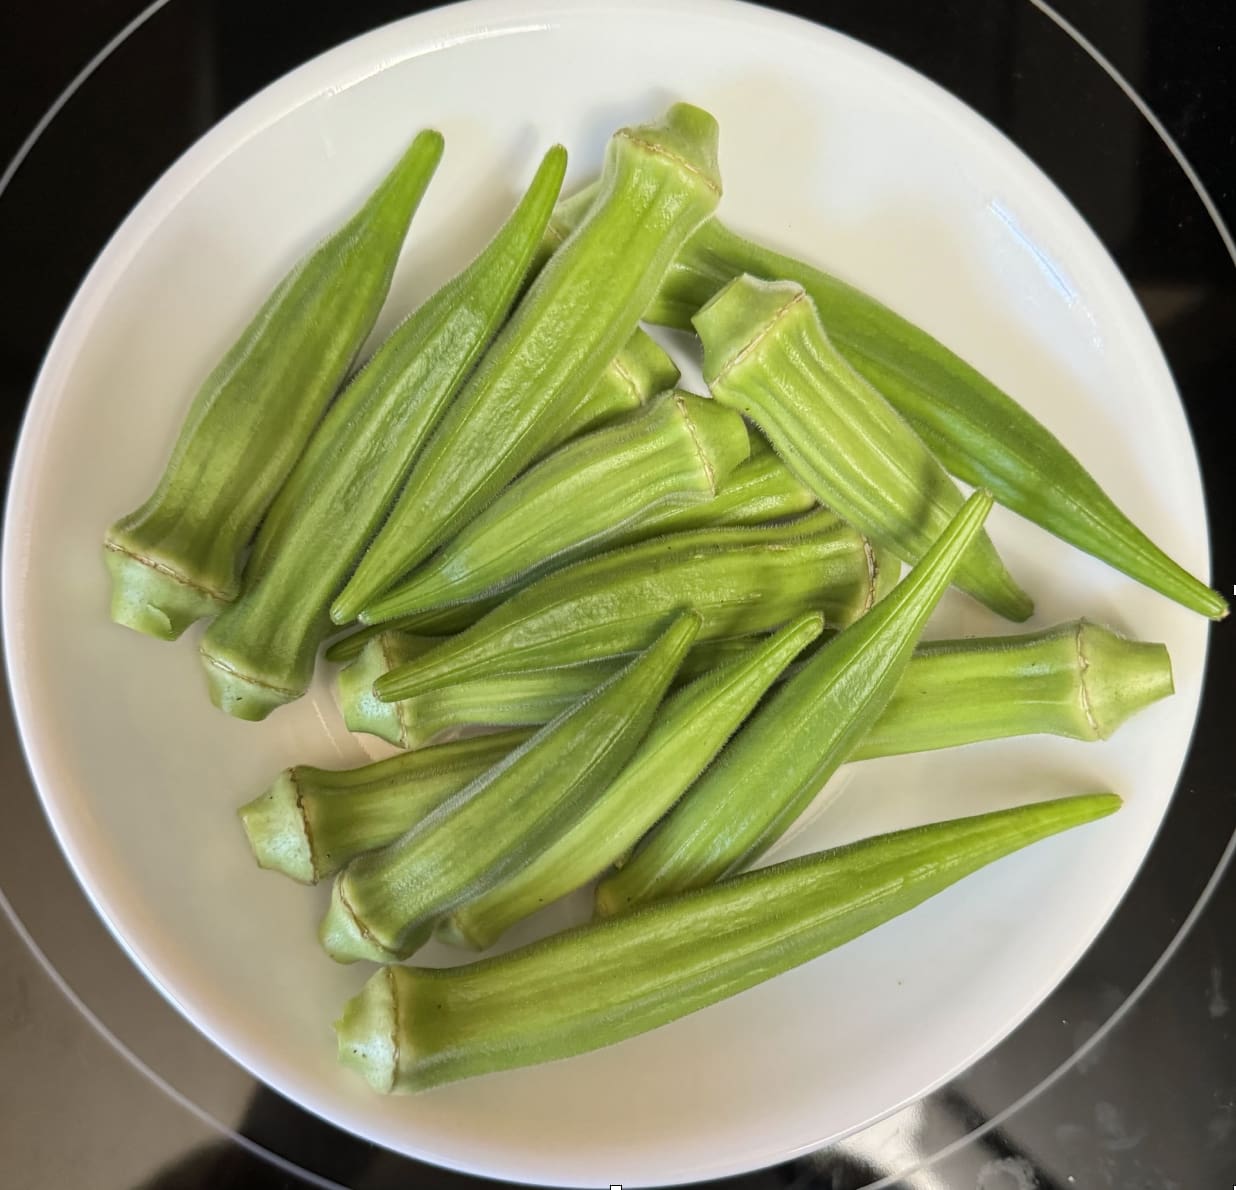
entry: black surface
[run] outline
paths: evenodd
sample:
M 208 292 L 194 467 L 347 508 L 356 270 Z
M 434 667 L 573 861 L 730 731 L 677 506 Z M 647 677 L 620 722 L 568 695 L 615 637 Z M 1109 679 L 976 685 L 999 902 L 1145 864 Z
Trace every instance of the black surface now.
M 1177 163 L 1117 86 L 1027 0 L 840 0 L 820 8 L 827 21 L 903 57 L 983 112 L 1047 169 L 1109 245 L 1154 324 L 1181 390 L 1199 448 L 1215 536 L 1214 584 L 1231 593 L 1235 577 L 1229 403 L 1236 356 L 1236 269 Z M 9 452 L 39 360 L 67 302 L 108 235 L 167 165 L 222 115 L 289 68 L 361 30 L 416 10 L 412 4 L 310 2 L 298 6 L 175 0 L 114 56 L 53 123 L 0 202 L 0 255 L 7 283 L 0 329 L 0 393 Z M 1005 1190 L 1038 1187 L 1186 1188 L 1236 1185 L 1236 1055 L 1229 1006 L 1236 954 L 1229 927 L 1236 887 L 1231 873 L 1183 947 L 1109 1039 L 1025 1107 L 924 1174 L 904 1174 L 898 1185 Z M 1231 735 L 1236 628 L 1216 628 L 1198 739 L 1164 835 L 1112 928 L 1046 1007 L 994 1055 L 911 1117 L 913 1137 L 882 1134 L 817 1157 L 733 1181 L 735 1186 L 863 1187 L 962 1136 L 1065 1059 L 1130 994 L 1188 914 L 1236 821 Z M 73 1012 L 39 1007 L 56 992 L 11 938 L 0 978 L 0 1052 L 31 1064 L 21 1092 L 0 1098 L 0 1184 L 42 1189 L 67 1184 L 56 1142 L 73 1152 L 78 1186 L 207 1188 L 298 1186 L 303 1182 L 192 1121 L 183 1143 L 167 1144 L 179 1108 L 128 1070 Z M 1057 8 L 1108 55 L 1178 140 L 1229 221 L 1236 217 L 1233 111 L 1236 15 L 1228 4 L 1163 0 L 1074 0 Z M 73 74 L 141 7 L 121 0 L 53 1 L 0 11 L 0 162 L 5 162 Z M 269 1092 L 246 1089 L 231 1124 L 342 1184 L 362 1188 L 480 1183 L 394 1158 L 310 1120 Z M 150 1047 L 168 1078 L 200 1056 L 154 1034 L 185 1027 L 150 1010 Z M 28 808 L 10 824 L 10 846 L 48 846 Z M 10 745 L 4 769 L 15 785 L 23 780 Z M 91 945 L 112 946 L 94 925 Z

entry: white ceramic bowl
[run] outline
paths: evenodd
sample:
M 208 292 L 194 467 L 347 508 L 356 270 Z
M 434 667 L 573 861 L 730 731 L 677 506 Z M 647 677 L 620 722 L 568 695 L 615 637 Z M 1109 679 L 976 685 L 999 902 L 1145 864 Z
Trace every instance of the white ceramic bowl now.
M 419 126 L 441 128 L 448 153 L 413 229 L 378 335 L 444 280 L 494 231 L 549 142 L 570 147 L 572 185 L 596 171 L 607 133 L 684 97 L 712 109 L 722 124 L 726 220 L 850 278 L 931 330 L 1016 395 L 1066 442 L 1137 521 L 1196 572 L 1206 568 L 1205 516 L 1196 463 L 1179 400 L 1149 327 L 1114 265 L 1077 213 L 1017 149 L 957 101 L 892 60 L 831 32 L 758 8 L 693 0 L 628 3 L 477 0 L 383 28 L 301 67 L 224 120 L 165 175 L 116 233 L 68 311 L 36 385 L 14 475 L 4 544 L 4 626 L 12 685 L 29 760 L 50 820 L 77 875 L 122 946 L 187 1018 L 259 1078 L 312 1111 L 392 1149 L 464 1170 L 543 1184 L 675 1182 L 738 1172 L 818 1147 L 926 1093 L 977 1059 L 1036 1007 L 1077 960 L 1113 910 L 1146 853 L 1173 790 L 1195 715 L 1205 643 L 1204 623 L 999 509 L 989 525 L 1012 568 L 1038 599 L 1037 626 L 1083 614 L 1171 647 L 1179 693 L 1144 713 L 1105 745 L 1035 738 L 856 766 L 837 777 L 828 814 L 811 816 L 777 852 L 781 856 L 892 828 L 1059 794 L 1112 787 L 1128 799 L 1122 814 L 1003 861 L 885 928 L 771 983 L 656 1032 L 580 1059 L 451 1086 L 418 1098 L 380 1099 L 336 1065 L 330 1022 L 368 973 L 326 961 L 313 936 L 325 897 L 255 869 L 233 813 L 287 763 L 349 764 L 366 754 L 343 729 L 324 683 L 261 726 L 231 721 L 208 705 L 191 634 L 172 646 L 111 625 L 99 542 L 107 524 L 148 494 L 197 383 L 288 265 L 360 198 Z M 949 596 L 931 626 L 937 637 L 1006 628 L 972 603 Z M 524 937 L 567 919 L 579 906 L 562 906 L 529 925 Z

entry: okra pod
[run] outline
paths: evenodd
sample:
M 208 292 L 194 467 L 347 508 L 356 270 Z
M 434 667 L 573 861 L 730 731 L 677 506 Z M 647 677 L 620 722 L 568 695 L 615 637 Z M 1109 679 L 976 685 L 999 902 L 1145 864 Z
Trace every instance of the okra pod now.
M 235 717 L 257 720 L 304 693 L 312 677 L 318 647 L 331 629 L 328 608 L 391 506 L 420 449 L 513 304 L 533 258 L 560 187 L 566 163 L 565 149 L 554 147 L 545 156 L 525 196 L 501 230 L 475 261 L 412 314 L 383 344 L 327 414 L 259 534 L 246 575 L 246 592 L 208 628 L 199 650 L 213 703 Z
M 802 285 L 815 304 L 833 342 L 849 363 L 899 411 L 948 471 L 967 484 L 992 491 L 997 502 L 1161 594 L 1211 619 L 1222 619 L 1228 614 L 1228 602 L 1164 553 L 1118 507 L 1076 457 L 1048 429 L 1004 391 L 923 330 L 861 290 L 815 267 L 741 237 L 714 217 L 706 220 L 684 245 L 645 316 L 652 323 L 688 330 L 696 313 L 734 278 L 746 273 L 767 281 L 788 280 Z M 595 196 L 595 185 L 560 203 L 547 234 L 546 251 L 562 240 L 586 213 Z
M 823 629 L 823 616 L 816 612 L 805 614 L 777 634 L 683 688 L 668 700 L 632 760 L 569 830 L 509 878 L 460 907 L 439 925 L 438 935 L 448 942 L 480 950 L 492 945 L 505 930 L 539 908 L 579 888 L 620 858 L 663 816 L 713 759 L 783 670 Z
M 378 634 L 337 677 L 337 698 L 349 730 L 376 735 L 399 747 L 416 749 L 474 728 L 546 724 L 621 669 L 626 660 L 621 656 L 582 664 L 490 676 L 434 689 L 412 698 L 389 703 L 379 701 L 371 688 L 378 677 L 431 648 L 436 642 L 393 632 Z M 676 685 L 691 681 L 733 657 L 747 654 L 760 638 L 743 637 L 697 642 L 681 664 L 675 679 Z
M 638 327 L 609 363 L 579 404 L 553 429 L 544 449 L 547 453 L 583 433 L 590 432 L 642 407 L 655 395 L 674 388 L 680 378 L 679 369 L 667 352 L 643 329 Z
M 850 756 L 854 760 L 930 750 L 1019 735 L 1046 733 L 1087 741 L 1106 739 L 1134 713 L 1174 692 L 1171 664 L 1165 645 L 1131 640 L 1085 619 L 1063 623 L 1039 632 L 1008 637 L 921 642 L 892 698 Z
M 704 347 L 704 376 L 715 398 L 752 419 L 764 432 L 780 455 L 823 503 L 907 563 L 918 562 L 964 502 L 960 490 L 908 424 L 834 349 L 804 289 L 793 282 L 763 282 L 745 275 L 724 288 L 694 319 Z M 1033 612 L 1033 604 L 1008 573 L 985 532 L 979 535 L 955 572 L 956 584 L 1004 617 L 1023 621 Z
M 354 859 L 337 877 L 319 935 L 327 953 L 342 963 L 366 957 L 379 961 L 408 957 L 429 935 L 435 921 L 464 901 L 474 898 L 530 861 L 582 814 L 594 796 L 621 770 L 646 733 L 660 701 L 699 628 L 699 617 L 691 612 L 678 616 L 653 645 L 606 683 L 542 729 L 502 761 L 387 846 Z
M 674 104 L 660 123 L 619 130 L 609 142 L 600 193 L 578 228 L 546 264 L 442 422 L 413 469 L 393 512 L 332 608 L 333 621 L 347 623 L 457 531 L 536 457 L 631 335 L 685 238 L 714 210 L 721 192 L 716 162 L 717 123 L 708 113 L 686 104 Z
M 504 758 L 530 736 L 529 730 L 513 730 L 446 744 L 347 770 L 327 770 L 312 766 L 295 766 L 284 771 L 266 791 L 240 809 L 239 815 L 258 864 L 309 885 L 334 873 L 356 856 L 393 841 L 461 789 Z
M 564 1058 L 616 1043 L 697 1011 L 813 959 L 910 910 L 966 876 L 1033 843 L 1116 812 L 1122 802 L 1112 793 L 1098 793 L 1037 803 L 892 833 L 784 862 L 660 902 L 638 912 L 568 930 L 500 956 L 449 968 L 386 967 L 373 975 L 335 1023 L 339 1059 L 381 1093 L 420 1091 L 458 1079 Z
M 406 231 L 442 155 L 441 134 L 427 130 L 417 136 L 395 167 L 351 219 L 302 259 L 273 291 L 244 332 L 208 376 L 193 401 L 158 485 L 144 504 L 112 525 L 104 540 L 104 556 L 112 581 L 111 614 L 115 622 L 162 639 L 174 639 L 197 619 L 216 614 L 240 594 L 243 553 L 369 333 L 385 300 Z
M 688 606 L 702 615 L 701 641 L 769 631 L 807 610 L 822 610 L 831 625 L 847 624 L 867 611 L 896 577 L 896 561 L 879 555 L 862 536 L 830 512 L 823 511 L 782 526 L 714 529 L 671 535 L 599 555 L 550 574 L 518 592 L 470 628 L 377 680 L 373 689 L 382 701 L 397 701 L 425 691 L 489 675 L 576 664 L 637 652 L 650 644 L 670 614 Z
M 367 614 L 377 621 L 505 593 L 584 556 L 601 552 L 608 542 L 666 509 L 705 502 L 716 495 L 719 485 L 749 453 L 748 433 L 741 416 L 705 398 L 677 391 L 659 396 L 642 412 L 568 443 L 523 475 L 409 578 L 372 603 Z
M 597 912 L 609 914 L 730 875 L 754 860 L 796 819 L 858 743 L 891 698 L 908 665 L 917 639 L 969 546 L 977 536 L 993 501 L 989 493 L 975 492 L 915 569 L 866 615 L 827 643 L 746 722 L 710 769 L 661 822 L 622 869 L 599 883 L 596 893 Z

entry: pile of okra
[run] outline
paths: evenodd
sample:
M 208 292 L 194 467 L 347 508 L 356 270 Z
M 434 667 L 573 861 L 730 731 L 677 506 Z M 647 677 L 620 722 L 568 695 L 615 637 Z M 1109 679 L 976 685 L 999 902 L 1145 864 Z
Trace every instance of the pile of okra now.
M 353 365 L 383 305 L 408 228 L 444 152 L 440 134 L 423 131 L 352 217 L 292 268 L 198 390 L 154 494 L 105 535 L 115 621 L 167 641 L 208 618 L 199 653 L 211 700 L 224 713 L 256 721 L 305 694 L 318 664 L 332 665 L 345 722 L 401 747 L 394 757 L 344 772 L 294 766 L 240 811 L 257 862 L 302 882 L 333 881 L 319 942 L 333 960 L 381 963 L 336 1024 L 340 1057 L 380 1091 L 403 1091 L 595 1049 L 668 1022 L 832 949 L 1017 848 L 1116 811 L 1120 798 L 1101 791 L 906 830 L 766 867 L 755 867 L 842 763 L 1040 731 L 1094 741 L 1173 689 L 1168 652 L 1083 619 L 997 638 L 919 642 L 927 619 L 950 584 L 1016 623 L 1034 609 L 983 528 L 993 499 L 1202 616 L 1223 618 L 1227 604 L 1145 538 L 1048 428 L 940 343 L 852 285 L 740 236 L 719 220 L 718 125 L 706 111 L 678 102 L 658 121 L 614 132 L 596 183 L 561 200 L 566 150 L 553 146 L 485 251 L 396 327 L 360 368 Z M 593 921 L 505 954 L 442 970 L 403 964 L 430 936 L 480 951 L 537 908 L 595 882 Z M 707 393 L 683 392 L 677 367 L 640 323 L 696 332 Z

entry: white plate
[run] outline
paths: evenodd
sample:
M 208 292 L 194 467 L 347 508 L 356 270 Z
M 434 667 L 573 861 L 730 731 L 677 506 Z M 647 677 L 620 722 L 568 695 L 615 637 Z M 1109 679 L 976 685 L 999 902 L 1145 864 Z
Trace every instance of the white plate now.
M 654 1033 L 576 1060 L 451 1086 L 419 1098 L 380 1099 L 335 1064 L 330 1023 L 368 972 L 327 962 L 313 936 L 325 897 L 255 869 L 233 812 L 286 763 L 355 763 L 364 752 L 343 730 L 324 684 L 261 726 L 231 721 L 208 706 L 195 654 L 196 634 L 172 647 L 111 625 L 99 542 L 107 524 L 148 494 L 196 385 L 282 271 L 362 196 L 419 126 L 435 125 L 447 136 L 446 159 L 415 222 L 380 332 L 448 277 L 496 228 L 549 142 L 570 146 L 572 185 L 596 171 L 606 134 L 684 97 L 712 109 L 722 124 L 726 219 L 843 274 L 922 323 L 1013 392 L 1073 449 L 1136 520 L 1196 572 L 1206 569 L 1205 515 L 1197 468 L 1181 406 L 1151 332 L 1121 276 L 1078 214 L 1015 148 L 956 100 L 889 59 L 825 30 L 758 8 L 689 0 L 618 4 L 477 0 L 380 29 L 296 70 L 221 123 L 166 174 L 117 232 L 68 311 L 37 383 L 14 474 L 5 539 L 4 624 L 12 684 L 31 766 L 53 827 L 80 880 L 124 948 L 193 1023 L 263 1081 L 338 1125 L 404 1153 L 483 1174 L 548 1184 L 665 1183 L 733 1173 L 816 1148 L 922 1095 L 977 1059 L 1028 1014 L 1070 969 L 1110 915 L 1146 853 L 1173 789 L 1197 709 L 1205 624 L 999 509 L 990 526 L 1012 567 L 1039 600 L 1038 625 L 1084 614 L 1171 647 L 1179 691 L 1101 746 L 1042 738 L 857 766 L 837 778 L 845 796 L 780 849 L 798 852 L 890 828 L 1066 793 L 1114 787 L 1129 801 L 1121 815 L 1010 858 L 872 935 L 769 984 Z M 934 636 L 1002 630 L 982 609 L 950 595 L 931 626 Z

